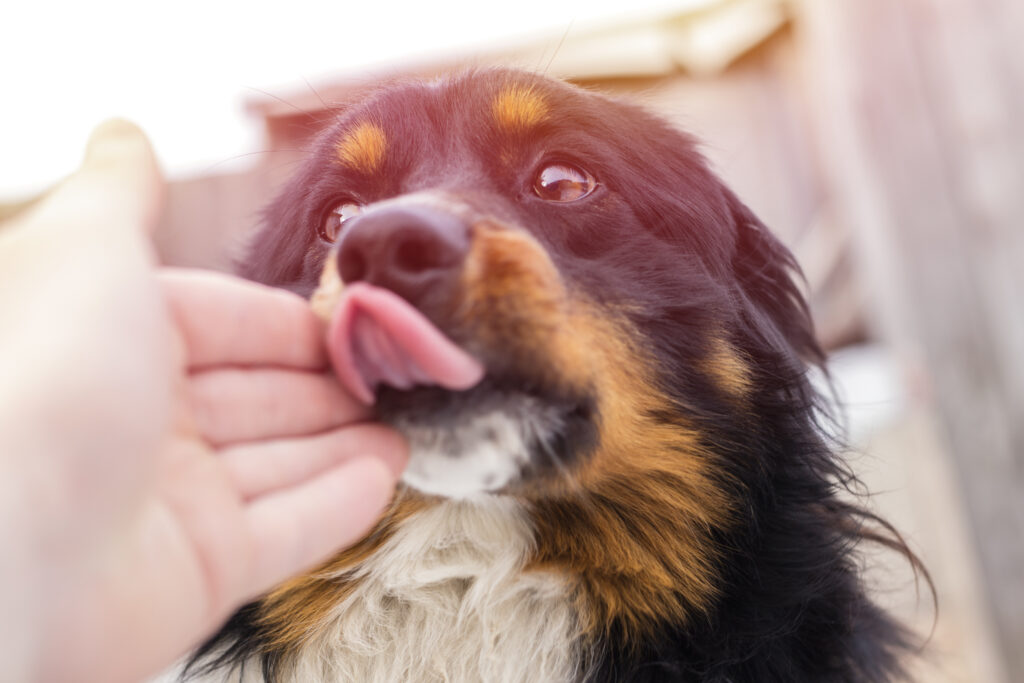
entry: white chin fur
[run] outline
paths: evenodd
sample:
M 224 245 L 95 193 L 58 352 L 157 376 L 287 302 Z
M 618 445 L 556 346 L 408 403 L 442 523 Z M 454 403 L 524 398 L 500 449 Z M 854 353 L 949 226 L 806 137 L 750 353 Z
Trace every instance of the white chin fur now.
M 402 479 L 406 484 L 425 493 L 456 499 L 471 499 L 481 494 L 498 491 L 518 479 L 524 467 L 529 464 L 531 444 L 546 442 L 560 426 L 559 418 L 526 398 L 517 409 L 494 411 L 470 418 L 455 429 L 446 430 L 419 426 L 397 425 L 410 441 L 410 461 Z
M 577 617 L 571 605 L 570 588 L 564 578 L 550 573 L 522 571 L 534 542 L 532 526 L 521 505 L 509 497 L 482 495 L 475 502 L 448 500 L 407 520 L 375 554 L 346 576 L 357 581 L 355 589 L 331 610 L 292 661 L 285 679 L 289 683 L 568 683 L 579 679 L 586 669 L 581 659 Z
M 548 439 L 560 425 L 560 417 L 523 398 L 512 411 L 488 412 L 462 422 L 457 430 L 402 429 L 412 444 L 413 456 L 405 478 L 411 486 L 449 498 L 410 517 L 364 562 L 330 577 L 355 582 L 350 591 L 339 591 L 339 599 L 291 656 L 281 679 L 286 683 L 570 683 L 583 679 L 589 668 L 581 641 L 579 614 L 575 612 L 572 583 L 554 572 L 523 571 L 535 545 L 534 530 L 526 510 L 512 497 L 485 493 L 514 481 L 528 461 L 527 445 Z M 260 680 L 258 662 L 248 662 L 241 683 Z

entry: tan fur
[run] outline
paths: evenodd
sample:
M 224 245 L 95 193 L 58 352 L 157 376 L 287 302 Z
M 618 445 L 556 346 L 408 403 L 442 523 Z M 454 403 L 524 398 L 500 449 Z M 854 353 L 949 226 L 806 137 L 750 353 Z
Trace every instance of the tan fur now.
M 707 609 L 718 590 L 714 580 L 718 552 L 711 540 L 711 531 L 729 526 L 731 502 L 713 475 L 718 471 L 694 428 L 678 420 L 668 424 L 654 416 L 679 413 L 655 384 L 653 362 L 635 342 L 644 336 L 631 329 L 623 314 L 601 308 L 565 288 L 544 249 L 527 233 L 486 224 L 475 226 L 473 245 L 463 273 L 466 319 L 474 339 L 519 359 L 517 367 L 533 367 L 546 379 L 597 397 L 599 444 L 596 452 L 559 481 L 531 482 L 523 494 L 532 502 L 539 543 L 529 566 L 533 570 L 556 571 L 579 577 L 576 609 L 595 638 L 616 621 L 624 627 L 627 638 L 641 639 L 658 618 L 669 616 L 681 622 Z M 733 385 L 738 386 L 739 363 L 727 355 L 715 360 Z M 630 526 L 616 510 L 639 521 Z
M 713 347 L 704 364 L 703 368 L 717 383 L 724 390 L 734 398 L 741 399 L 749 395 L 751 384 L 750 368 L 743 360 L 741 354 L 728 342 L 721 339 L 715 341 Z
M 523 232 L 506 228 L 497 223 L 482 222 L 473 226 L 471 248 L 464 264 L 461 279 L 460 325 L 467 329 L 472 344 L 499 351 L 520 367 L 527 368 L 541 364 L 566 370 L 549 357 L 549 343 L 556 330 L 552 327 L 563 322 L 569 314 L 567 309 L 568 299 L 554 267 L 543 248 Z
M 530 87 L 518 84 L 505 87 L 494 99 L 492 103 L 492 113 L 496 122 L 504 129 L 511 132 L 522 132 L 540 123 L 547 117 L 549 108 L 542 95 Z
M 336 149 L 338 158 L 342 163 L 359 172 L 365 174 L 373 173 L 380 169 L 384 159 L 387 147 L 387 136 L 381 127 L 373 123 L 363 122 L 347 132 L 337 144 Z
M 682 623 L 708 609 L 718 589 L 714 579 L 718 553 L 710 534 L 729 525 L 732 503 L 714 477 L 716 470 L 709 450 L 702 445 L 696 430 L 681 421 L 666 423 L 657 415 L 674 413 L 669 400 L 653 383 L 648 359 L 630 341 L 639 337 L 623 331 L 627 324 L 596 317 L 576 322 L 571 328 L 575 344 L 591 348 L 598 418 L 598 447 L 574 472 L 573 485 L 561 496 L 541 495 L 535 502 L 539 544 L 532 567 L 547 570 L 560 570 L 580 577 L 579 609 L 594 639 L 604 635 L 614 622 L 620 625 L 626 639 L 638 643 L 658 621 L 668 617 Z
M 340 278 L 337 267 L 337 260 L 333 250 L 326 260 L 320 278 L 318 286 L 310 298 L 310 305 L 314 313 L 324 321 L 329 321 L 334 310 L 340 300 L 344 285 Z

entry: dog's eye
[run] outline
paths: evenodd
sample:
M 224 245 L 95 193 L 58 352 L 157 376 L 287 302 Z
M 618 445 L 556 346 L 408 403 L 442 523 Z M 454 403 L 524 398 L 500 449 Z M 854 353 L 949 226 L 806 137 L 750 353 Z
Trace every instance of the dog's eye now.
M 329 243 L 336 242 L 345 223 L 362 212 L 362 205 L 351 201 L 346 201 L 336 206 L 327 216 L 322 223 L 319 229 L 320 238 Z
M 597 186 L 597 182 L 591 174 L 586 171 L 572 165 L 561 163 L 549 165 L 540 170 L 533 183 L 533 189 L 536 195 L 542 199 L 549 201 L 562 202 L 571 202 L 582 198 L 592 193 Z

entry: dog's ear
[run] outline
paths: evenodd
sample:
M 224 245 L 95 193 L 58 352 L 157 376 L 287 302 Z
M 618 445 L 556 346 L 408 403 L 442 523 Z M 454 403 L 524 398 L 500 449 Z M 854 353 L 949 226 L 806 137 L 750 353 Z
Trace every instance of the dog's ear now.
M 737 280 L 744 311 L 757 334 L 772 347 L 805 362 L 821 366 L 824 361 L 824 353 L 817 342 L 808 305 L 799 285 L 804 282 L 803 275 L 793 255 L 745 205 L 730 192 L 729 199 L 737 232 L 736 246 L 733 257 L 733 267 Z

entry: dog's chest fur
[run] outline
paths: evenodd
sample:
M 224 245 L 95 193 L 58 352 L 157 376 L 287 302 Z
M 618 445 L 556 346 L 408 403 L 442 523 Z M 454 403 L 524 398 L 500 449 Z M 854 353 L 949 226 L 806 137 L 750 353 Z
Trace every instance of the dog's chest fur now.
M 491 497 L 478 501 L 446 501 L 407 520 L 392 538 L 353 574 L 359 586 L 342 601 L 297 654 L 287 674 L 293 682 L 350 681 L 363 683 L 432 682 L 556 682 L 578 680 L 581 659 L 577 642 L 577 616 L 570 605 L 567 583 L 556 575 L 521 572 L 533 543 L 532 528 L 519 504 L 508 498 Z

